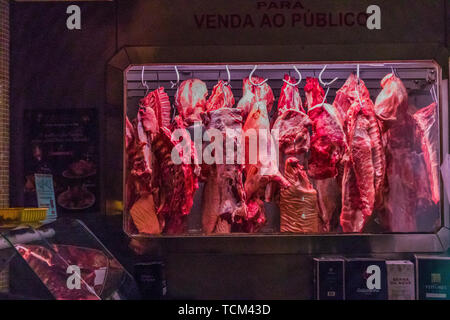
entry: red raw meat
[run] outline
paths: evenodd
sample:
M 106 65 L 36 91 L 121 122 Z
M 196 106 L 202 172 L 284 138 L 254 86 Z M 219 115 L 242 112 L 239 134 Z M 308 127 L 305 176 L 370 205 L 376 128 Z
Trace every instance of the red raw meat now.
M 325 93 L 323 89 L 320 85 L 318 79 L 316 78 L 307 77 L 306 80 L 306 84 L 304 88 L 305 93 L 306 97 L 306 105 L 308 109 L 308 110 L 313 107 L 323 102 Z
M 176 92 L 175 97 L 175 105 L 182 120 L 185 127 L 192 126 L 195 122 L 201 122 L 201 118 L 200 114 L 205 111 L 207 100 L 208 91 L 205 83 L 198 79 L 189 79 L 182 82 Z
M 296 86 L 290 85 L 284 81 L 283 87 L 282 85 L 280 96 L 278 102 L 278 116 L 282 115 L 285 111 L 292 110 L 305 112 L 302 105 L 302 102 L 298 87 Z M 297 81 L 295 78 L 291 77 L 287 74 L 285 74 L 284 79 L 285 80 L 294 85 Z
M 347 112 L 350 107 L 358 98 L 356 89 L 358 86 L 358 80 L 356 75 L 352 73 L 347 79 L 343 86 L 336 92 L 335 99 L 333 103 L 334 108 L 340 113 L 342 119 L 346 122 L 347 116 Z M 361 100 L 368 99 L 371 97 L 365 85 L 360 82 L 359 91 L 359 95 Z
M 403 113 L 407 112 L 408 106 L 408 97 L 406 89 L 400 79 L 391 73 L 387 75 L 382 79 L 381 84 L 382 90 L 378 96 L 375 102 L 375 110 L 377 117 L 385 123 L 397 120 L 397 113 Z
M 274 181 L 284 186 L 288 186 L 289 184 L 279 171 L 276 146 L 274 139 L 270 131 L 270 125 L 267 110 L 264 102 L 261 101 L 254 104 L 243 127 L 243 144 L 245 147 L 245 160 L 244 162 L 246 171 L 252 166 L 257 166 L 259 174 L 269 176 Z M 251 135 L 252 133 L 256 134 L 256 141 L 255 139 L 256 148 L 251 149 L 250 145 L 252 141 Z M 260 147 L 267 148 L 263 152 Z M 256 155 L 252 154 L 256 152 Z
M 280 232 L 287 232 L 314 233 L 318 232 L 319 210 L 317 203 L 317 193 L 312 186 L 304 168 L 300 164 L 298 158 L 291 157 L 286 160 L 285 169 L 285 177 L 290 182 L 291 186 L 280 191 Z
M 344 156 L 346 148 L 346 140 L 343 121 L 339 114 L 333 106 L 326 103 L 322 103 L 324 98 L 323 94 L 323 90 L 320 86 L 318 80 L 314 78 L 307 78 L 307 84 L 305 87 L 305 92 L 307 96 L 307 100 L 311 101 L 311 105 L 308 101 L 308 115 L 312 122 L 311 155 L 308 164 L 308 172 L 309 176 L 315 179 L 324 179 L 334 177 L 338 174 L 337 166 Z
M 234 108 L 220 107 L 212 111 L 208 111 L 202 114 L 203 122 L 206 130 L 215 129 L 221 132 L 223 140 L 223 157 L 219 159 L 217 154 L 215 154 L 216 160 L 220 160 L 222 163 L 216 163 L 209 165 L 203 194 L 202 213 L 202 219 L 203 231 L 207 233 L 227 233 L 231 232 L 231 226 L 237 220 L 241 221 L 247 219 L 246 197 L 244 192 L 242 166 L 238 161 L 238 151 L 241 147 L 242 118 L 240 110 Z M 226 159 L 231 155 L 226 153 L 226 139 L 232 139 L 234 146 L 234 155 L 233 162 L 228 165 Z M 234 137 L 229 135 L 234 133 Z
M 383 188 L 386 165 L 386 161 L 380 127 L 375 115 L 373 102 L 371 101 L 363 81 L 361 79 L 359 87 L 355 87 L 355 92 L 348 95 L 357 98 L 347 111 L 347 133 L 349 150 L 348 155 L 349 160 L 345 164 L 344 172 L 342 182 L 342 207 L 340 221 L 344 232 L 361 232 L 368 219 L 372 214 L 375 206 L 375 201 L 381 202 L 382 186 Z
M 426 165 L 426 171 L 431 189 L 432 201 L 437 204 L 440 198 L 439 179 L 439 152 L 438 154 L 439 146 L 439 131 L 437 113 L 437 104 L 432 102 L 429 106 L 419 110 L 413 116 L 416 123 L 416 131 L 421 143 L 421 148 L 423 152 Z
M 169 98 L 163 87 L 161 87 L 149 93 L 145 98 L 141 99 L 140 103 L 141 107 L 151 107 L 155 113 L 155 117 L 158 122 L 159 127 L 169 127 L 171 119 L 170 117 L 171 109 Z
M 193 204 L 194 191 L 198 188 L 197 177 L 194 172 L 194 165 L 185 163 L 177 164 L 173 162 L 171 157 L 173 148 L 177 149 L 180 159 L 183 159 L 183 149 L 176 141 L 172 140 L 170 131 L 166 128 L 162 128 L 161 133 L 156 136 L 153 141 L 152 146 L 153 151 L 158 164 L 158 177 L 159 195 L 157 203 L 157 211 L 160 221 L 164 218 L 163 227 L 163 232 L 169 234 L 179 234 L 185 232 L 185 218 L 189 213 Z
M 225 83 L 224 81 L 220 80 L 214 87 L 210 97 L 209 98 L 206 105 L 206 111 L 211 111 L 216 110 L 222 108 L 232 108 L 235 102 L 233 94 L 230 85 Z
M 275 121 L 271 131 L 278 130 L 279 142 L 280 158 L 285 155 L 299 155 L 308 151 L 310 147 L 310 137 L 308 129 L 311 127 L 311 120 L 304 112 L 293 110 L 287 110 L 279 115 Z
M 274 101 L 274 97 L 273 92 L 269 85 L 265 83 L 260 86 L 256 86 L 252 85 L 248 77 L 243 80 L 243 95 L 238 103 L 237 108 L 242 110 L 242 115 L 244 124 L 247 118 L 253 107 L 257 102 L 263 102 L 268 113 L 271 111 Z M 264 79 L 253 75 L 252 79 L 253 83 L 257 84 L 262 82 Z
M 164 233 L 173 234 L 182 233 L 185 229 L 185 218 L 192 206 L 194 193 L 197 188 L 197 178 L 198 168 L 195 161 L 196 152 L 193 144 L 190 140 L 189 134 L 182 124 L 175 125 L 175 129 L 184 130 L 183 140 L 190 141 L 191 156 L 194 160 L 189 163 L 174 164 L 171 157 L 173 148 L 177 151 L 180 158 L 184 159 L 183 148 L 178 142 L 172 140 L 169 128 L 170 124 L 170 102 L 162 87 L 148 94 L 141 102 L 135 125 L 130 125 L 128 120 L 126 128 L 127 164 L 127 192 L 126 207 L 135 223 L 135 227 L 142 233 L 147 233 L 151 230 L 158 234 L 162 229 Z M 156 213 L 160 226 L 152 225 L 157 220 L 152 218 Z M 157 213 L 152 209 L 154 204 Z
M 123 272 L 122 268 L 118 262 L 114 259 L 108 258 L 104 253 L 99 250 L 68 245 L 53 245 L 49 248 L 38 245 L 15 245 L 16 249 L 22 257 L 28 264 L 55 298 L 59 300 L 98 300 L 102 298 L 109 298 L 112 293 L 111 289 L 118 288 L 122 280 Z M 81 286 L 78 290 L 69 289 L 67 286 L 67 268 L 71 265 L 75 265 L 80 268 Z M 102 270 L 106 276 L 100 283 L 96 282 L 97 277 L 95 272 Z

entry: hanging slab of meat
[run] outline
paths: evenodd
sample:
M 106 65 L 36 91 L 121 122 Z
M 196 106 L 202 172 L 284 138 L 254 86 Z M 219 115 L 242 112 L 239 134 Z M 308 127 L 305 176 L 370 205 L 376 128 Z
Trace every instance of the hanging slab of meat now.
M 141 99 L 140 103 L 141 107 L 150 107 L 155 113 L 155 117 L 160 127 L 169 127 L 171 118 L 170 115 L 171 111 L 171 107 L 170 103 L 169 98 L 163 87 L 161 87 L 148 94 L 145 98 Z
M 333 103 L 333 107 L 338 111 L 345 123 L 346 122 L 347 114 L 348 110 L 353 103 L 358 99 L 357 91 L 354 89 L 358 88 L 358 80 L 356 75 L 353 72 L 347 79 L 343 86 L 336 92 L 335 99 Z M 363 81 L 360 81 L 359 90 L 359 95 L 361 100 L 370 99 L 370 94 Z
M 283 87 L 282 85 L 280 96 L 278 102 L 278 115 L 280 116 L 285 112 L 289 110 L 300 111 L 305 112 L 302 105 L 302 102 L 298 87 L 294 85 L 290 85 L 284 81 Z M 284 79 L 291 84 L 296 84 L 297 80 L 285 73 Z
M 208 91 L 205 83 L 198 79 L 189 79 L 182 82 L 178 88 L 175 97 L 175 105 L 178 111 L 179 115 L 183 121 L 185 127 L 192 126 L 195 122 L 201 122 L 201 118 L 200 114 L 205 111 L 207 100 Z
M 324 179 L 334 177 L 338 174 L 337 166 L 344 156 L 346 148 L 346 139 L 342 120 L 339 114 L 333 106 L 326 103 L 322 103 L 324 98 L 323 94 L 323 90 L 320 86 L 318 80 L 314 78 L 308 78 L 305 88 L 305 92 L 307 96 L 308 104 L 308 115 L 312 122 L 311 153 L 308 165 L 308 172 L 309 176 L 315 179 Z
M 206 105 L 206 111 L 211 111 L 216 110 L 222 108 L 232 108 L 235 102 L 233 94 L 230 85 L 225 83 L 223 80 L 220 80 L 214 87 L 210 97 L 209 98 Z
M 117 289 L 123 279 L 123 270 L 119 263 L 113 258 L 109 258 L 101 251 L 95 249 L 80 247 L 69 245 L 53 245 L 46 247 L 39 245 L 30 245 L 18 244 L 14 246 L 18 252 L 55 298 L 59 300 L 98 300 L 102 298 L 109 298 L 113 291 Z M 80 288 L 76 290 L 68 288 L 67 283 L 67 268 L 71 265 L 77 265 L 80 269 L 80 275 L 81 279 Z M 103 273 L 106 277 L 98 277 L 98 273 Z
M 255 103 L 260 101 L 264 103 L 266 107 L 266 111 L 270 113 L 274 102 L 274 97 L 273 92 L 269 85 L 265 83 L 259 86 L 253 86 L 248 77 L 243 80 L 243 95 L 238 103 L 237 108 L 242 110 L 243 123 L 245 123 L 249 114 L 252 110 Z M 252 79 L 253 83 L 258 84 L 264 81 L 264 79 L 253 75 Z
M 380 127 L 375 116 L 373 102 L 368 98 L 364 98 L 362 93 L 359 99 L 353 103 L 347 113 L 347 131 L 349 151 L 348 153 L 349 161 L 345 162 L 344 173 L 342 183 L 342 207 L 340 221 L 344 232 L 361 232 L 368 219 L 372 214 L 374 209 L 376 200 L 382 202 L 381 197 L 386 167 L 386 161 Z M 361 86 L 365 87 L 363 82 L 361 80 Z
M 206 112 L 202 114 L 203 122 L 207 133 L 209 129 L 216 129 L 221 133 L 223 140 L 223 158 L 219 159 L 216 156 L 216 161 L 220 159 L 221 163 L 210 164 L 204 188 L 202 208 L 202 223 L 204 232 L 209 233 L 230 233 L 232 224 L 237 219 L 247 219 L 247 214 L 246 199 L 244 190 L 242 172 L 242 165 L 238 159 L 239 151 L 241 147 L 242 118 L 240 110 L 226 107 L 221 107 L 215 110 Z M 226 151 L 226 138 L 233 142 L 234 157 L 228 160 L 232 160 L 232 164 L 227 164 L 227 157 L 231 157 Z
M 278 130 L 279 134 L 279 149 L 281 154 L 286 155 L 299 155 L 308 151 L 310 147 L 310 140 L 309 129 L 312 123 L 309 117 L 304 112 L 293 110 L 287 110 L 279 115 L 275 121 L 271 131 Z
M 157 130 L 157 121 L 154 111 L 148 107 L 140 107 L 137 118 L 132 123 L 126 118 L 125 146 L 126 150 L 126 200 L 125 209 L 128 211 L 141 195 L 152 192 L 153 188 L 153 178 L 152 162 L 154 161 L 151 149 L 151 137 Z
M 314 233 L 318 232 L 319 213 L 319 209 L 317 205 L 317 193 L 310 183 L 306 172 L 300 164 L 298 159 L 291 157 L 286 160 L 284 175 L 291 185 L 289 188 L 282 189 L 280 193 L 280 228 L 281 232 Z
M 421 148 L 423 152 L 429 184 L 430 184 L 431 188 L 432 201 L 436 204 L 438 203 L 440 198 L 439 179 L 439 152 L 438 154 L 439 146 L 439 131 L 437 113 L 437 103 L 432 103 L 432 104 L 416 112 L 413 116 L 416 123 L 416 133 L 420 140 Z
M 325 93 L 323 89 L 320 85 L 318 79 L 316 78 L 307 77 L 306 79 L 306 83 L 304 88 L 306 99 L 306 105 L 308 109 L 308 110 L 313 107 L 323 102 Z
M 328 232 L 336 227 L 331 225 L 334 215 L 339 215 L 340 195 L 340 189 L 337 176 L 340 168 L 343 168 L 344 162 L 344 158 L 347 146 L 343 120 L 335 108 L 324 101 L 324 90 L 320 87 L 318 79 L 314 78 L 307 78 L 307 83 L 305 87 L 305 93 L 307 98 L 308 114 L 312 124 L 312 133 L 311 140 L 310 157 L 308 161 L 308 174 L 312 179 L 313 185 L 317 192 L 318 203 L 320 211 L 320 230 L 323 232 Z
M 186 163 L 176 164 L 172 161 L 171 155 L 174 148 L 178 153 L 180 158 L 183 159 L 183 149 L 181 145 L 171 139 L 171 132 L 166 128 L 161 128 L 161 133 L 155 136 L 152 142 L 152 148 L 158 164 L 159 198 L 157 202 L 157 214 L 164 233 L 171 234 L 179 234 L 185 232 L 185 220 L 191 209 L 193 203 L 194 191 L 198 188 L 197 177 L 194 171 L 194 165 Z M 193 144 L 191 141 L 191 146 L 193 149 Z
M 130 209 L 130 214 L 132 218 L 133 222 L 137 229 L 139 233 L 146 234 L 160 234 L 161 232 L 160 224 L 158 219 L 154 201 L 152 194 L 147 194 L 139 198 Z
M 400 79 L 391 73 L 387 75 L 382 79 L 381 84 L 382 90 L 378 96 L 375 102 L 375 110 L 377 117 L 385 123 L 397 120 L 397 113 L 403 113 L 407 112 L 408 106 L 408 97 L 406 89 Z
M 326 179 L 316 179 L 312 180 L 314 188 L 317 192 L 317 197 L 320 215 L 319 216 L 319 232 L 330 232 L 336 229 L 338 224 L 338 218 L 340 206 L 341 198 L 341 185 L 337 178 L 330 178 Z

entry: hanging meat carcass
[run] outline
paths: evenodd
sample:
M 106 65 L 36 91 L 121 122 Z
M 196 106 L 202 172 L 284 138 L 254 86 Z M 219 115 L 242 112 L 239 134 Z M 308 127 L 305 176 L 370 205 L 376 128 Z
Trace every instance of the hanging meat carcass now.
M 387 176 L 384 199 L 384 208 L 379 215 L 381 225 L 388 231 L 395 232 L 417 232 L 417 214 L 426 207 L 430 206 L 436 198 L 432 191 L 432 187 L 436 179 L 432 172 L 433 163 L 438 161 L 435 156 L 426 153 L 436 151 L 437 146 L 430 147 L 434 142 L 432 136 L 436 137 L 437 128 L 433 127 L 435 119 L 433 110 L 434 106 L 419 110 L 415 117 L 408 112 L 409 105 L 407 92 L 401 80 L 393 74 L 388 74 L 381 82 L 382 90 L 376 100 L 375 109 L 377 115 L 383 124 L 384 138 L 386 142 Z M 428 179 L 425 177 L 428 172 Z
M 274 102 L 274 97 L 273 92 L 269 85 L 266 83 L 259 85 L 253 85 L 248 77 L 243 80 L 243 95 L 238 103 L 237 108 L 242 110 L 243 123 L 245 123 L 256 102 L 263 102 L 269 114 L 271 110 Z M 252 82 L 255 84 L 259 84 L 265 80 L 256 76 L 252 76 Z
M 416 134 L 420 141 L 421 149 L 422 149 L 426 166 L 426 170 L 429 183 L 431 190 L 432 201 L 436 204 L 438 203 L 440 198 L 439 181 L 439 152 L 438 154 L 439 146 L 439 132 L 437 112 L 437 103 L 433 103 L 428 106 L 418 111 L 413 115 L 416 125 Z
M 308 115 L 312 122 L 311 153 L 308 166 L 308 175 L 315 179 L 323 179 L 335 177 L 338 173 L 337 166 L 344 156 L 346 148 L 346 140 L 343 120 L 340 115 L 333 106 L 324 102 L 324 92 L 316 78 L 307 78 L 307 83 L 304 89 L 307 97 L 308 105 Z
M 126 128 L 126 145 L 128 157 L 127 167 L 130 171 L 127 181 L 127 205 L 134 224 L 140 233 L 158 233 L 162 231 L 171 234 L 184 232 L 185 224 L 185 218 L 193 204 L 193 194 L 197 187 L 197 178 L 194 172 L 196 162 L 175 164 L 171 158 L 174 149 L 181 159 L 185 150 L 171 137 L 171 133 L 167 126 L 170 124 L 170 107 L 169 98 L 162 87 L 150 93 L 140 101 L 140 106 L 134 127 L 127 121 Z M 189 139 L 191 155 L 195 157 L 195 150 L 187 132 L 183 127 L 177 128 L 185 131 L 184 139 Z M 155 225 L 157 220 L 160 225 Z
M 208 91 L 205 83 L 198 79 L 189 79 L 182 82 L 179 86 L 175 95 L 175 105 L 177 109 L 179 116 L 182 120 L 184 126 L 187 127 L 192 126 L 194 123 L 199 122 L 201 123 L 201 113 L 205 111 L 207 102 Z
M 281 232 L 317 232 L 317 226 L 319 211 L 317 205 L 317 196 L 316 192 L 312 187 L 301 163 L 307 162 L 302 156 L 309 150 L 310 144 L 309 128 L 311 127 L 311 121 L 304 111 L 295 79 L 285 75 L 284 79 L 289 82 L 283 85 L 278 105 L 278 116 L 272 128 L 272 132 L 278 131 L 279 142 L 278 142 L 281 162 L 280 169 L 284 177 L 290 183 L 289 187 L 281 189 L 279 202 L 280 208 L 280 228 Z
M 232 108 L 235 103 L 234 96 L 231 89 L 230 85 L 226 83 L 222 80 L 219 81 L 214 87 L 210 97 L 209 98 L 206 105 L 206 111 L 213 111 L 222 108 Z
M 294 78 L 285 73 L 284 80 L 288 81 L 283 84 L 278 102 L 278 115 L 280 116 L 285 112 L 289 110 L 299 111 L 306 112 L 303 108 L 302 102 L 299 90 L 295 83 L 298 81 Z
M 242 117 L 240 110 L 227 107 L 219 107 L 212 111 L 208 111 L 202 114 L 203 122 L 207 135 L 213 128 L 217 133 L 212 132 L 215 140 L 218 133 L 222 138 L 222 155 L 219 157 L 219 150 L 214 148 L 210 153 L 214 153 L 215 163 L 208 165 L 207 175 L 203 193 L 202 214 L 202 219 L 203 231 L 207 233 L 230 233 L 233 222 L 237 220 L 242 221 L 247 219 L 247 213 L 246 200 L 243 183 L 242 164 L 242 159 L 239 159 L 241 148 Z M 227 141 L 232 144 L 233 150 L 233 156 L 231 157 L 230 150 L 227 150 Z
M 344 164 L 344 158 L 347 146 L 343 120 L 340 114 L 334 106 L 326 103 L 324 90 L 320 86 L 318 79 L 309 77 L 306 79 L 305 92 L 308 110 L 308 115 L 312 123 L 312 133 L 311 140 L 310 157 L 308 161 L 308 174 L 312 179 L 312 183 L 317 191 L 317 195 L 320 212 L 320 230 L 324 232 L 328 232 L 337 227 L 331 223 L 335 214 L 337 215 L 340 205 L 340 178 L 337 177 L 340 167 L 342 168 Z
M 380 125 L 375 115 L 374 105 L 366 88 L 363 81 L 355 78 L 355 83 L 354 92 L 347 95 L 354 98 L 353 102 L 347 112 L 347 128 L 348 156 L 349 160 L 345 163 L 342 181 L 342 207 L 340 219 L 341 225 L 344 232 L 361 232 L 372 214 L 375 207 L 381 200 L 382 191 L 386 169 L 386 160 L 384 151 Z

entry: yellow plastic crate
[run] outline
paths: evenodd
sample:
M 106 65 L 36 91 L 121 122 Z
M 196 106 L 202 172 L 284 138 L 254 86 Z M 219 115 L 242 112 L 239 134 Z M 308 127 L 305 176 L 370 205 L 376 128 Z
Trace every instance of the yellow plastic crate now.
M 36 222 L 44 220 L 46 219 L 48 208 L 7 208 L 5 209 L 0 209 L 0 220 L 6 223 L 13 222 Z
M 22 222 L 36 222 L 40 221 L 45 220 L 47 216 L 48 208 L 24 208 L 21 213 L 20 220 Z

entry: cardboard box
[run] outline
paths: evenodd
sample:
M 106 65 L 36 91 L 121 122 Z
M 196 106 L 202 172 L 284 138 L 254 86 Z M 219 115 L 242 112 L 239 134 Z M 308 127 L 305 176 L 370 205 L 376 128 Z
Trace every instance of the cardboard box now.
M 314 269 L 315 291 L 315 300 L 345 300 L 345 262 L 344 258 L 338 257 L 320 257 L 318 258 L 314 258 Z
M 450 257 L 421 255 L 415 255 L 416 263 L 416 297 L 420 300 L 446 300 L 450 299 Z
M 388 294 L 388 300 L 415 300 L 415 281 L 414 264 L 410 261 L 405 261 L 401 260 L 399 261 L 386 261 L 387 276 Z
M 387 300 L 387 283 L 386 264 L 384 260 L 369 258 L 346 259 L 345 272 L 346 286 L 345 290 L 346 300 Z

